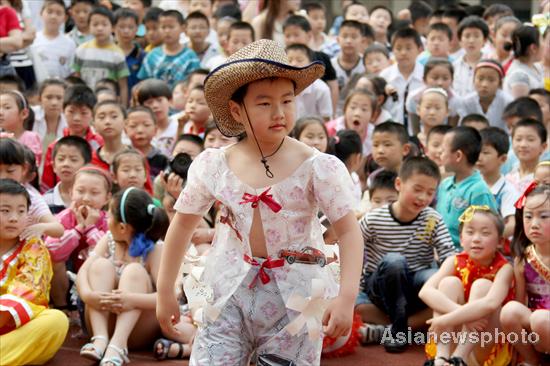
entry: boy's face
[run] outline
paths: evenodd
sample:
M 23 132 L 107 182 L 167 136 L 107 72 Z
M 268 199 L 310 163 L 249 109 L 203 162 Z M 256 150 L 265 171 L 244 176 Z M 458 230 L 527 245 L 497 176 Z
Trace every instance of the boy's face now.
M 501 83 L 499 74 L 495 69 L 488 67 L 482 67 L 477 69 L 474 76 L 474 84 L 475 88 L 478 93 L 479 97 L 483 99 L 491 98 L 495 96 L 499 88 Z
M 62 183 L 72 183 L 75 175 L 76 171 L 85 165 L 85 162 L 81 152 L 76 146 L 66 145 L 61 145 L 57 150 L 53 163 L 53 168 L 56 175 Z
M 26 174 L 26 170 L 24 165 L 12 164 L 4 164 L 0 163 L 0 179 L 12 179 L 20 183 L 24 183 L 24 178 Z
M 227 50 L 229 57 L 242 48 L 249 44 L 253 42 L 252 35 L 249 30 L 239 29 L 235 29 L 230 31 L 228 39 Z
M 459 151 L 453 151 L 451 147 L 454 139 L 454 132 L 449 132 L 444 135 L 443 141 L 440 158 L 443 165 L 448 172 L 454 172 L 459 163 L 460 163 L 459 158 Z
M 483 47 L 485 43 L 485 39 L 483 33 L 480 29 L 476 28 L 465 28 L 462 32 L 460 42 L 460 46 L 465 50 L 467 54 L 475 53 L 479 53 Z
M 88 20 L 90 14 L 92 10 L 92 6 L 90 4 L 83 2 L 78 2 L 70 8 L 69 13 L 74 22 L 78 30 L 83 30 L 88 28 Z
M 288 46 L 295 44 L 301 44 L 308 45 L 311 38 L 311 34 L 305 31 L 298 26 L 292 25 L 286 27 L 284 31 L 285 44 Z
M 64 88 L 59 85 L 48 85 L 44 90 L 40 98 L 40 102 L 43 108 L 46 115 L 58 115 L 62 112 L 62 108 L 64 95 Z
M 215 28 L 220 46 L 221 46 L 225 51 L 227 47 L 227 42 L 229 35 L 229 29 L 232 22 L 228 20 L 224 20 L 222 19 L 216 22 L 216 28 Z
M 269 79 L 256 81 L 249 84 L 243 103 L 245 104 L 248 115 L 248 119 L 242 105 L 230 100 L 229 108 L 233 118 L 242 123 L 248 136 L 253 133 L 247 120 L 253 125 L 254 132 L 259 141 L 264 141 L 270 143 L 280 143 L 281 139 L 289 134 L 295 126 L 295 89 L 293 84 L 290 80 L 283 78 L 278 78 L 273 80 Z
M 375 209 L 397 201 L 398 197 L 398 192 L 394 189 L 383 188 L 375 189 L 370 197 L 371 209 Z
M 115 34 L 117 39 L 119 43 L 124 44 L 130 44 L 134 39 L 138 30 L 138 26 L 133 18 L 120 18 L 114 28 Z
M 403 211 L 416 216 L 432 202 L 436 194 L 438 183 L 437 179 L 423 174 L 413 173 L 408 179 L 404 181 L 400 178 L 396 178 L 396 188 L 399 193 L 398 201 Z
M 157 21 L 148 21 L 145 23 L 146 31 L 146 36 L 145 36 L 148 43 L 149 44 L 154 46 L 155 47 L 161 44 L 162 44 L 162 35 L 160 31 L 159 22 Z
M 387 10 L 380 8 L 372 12 L 369 19 L 369 23 L 373 28 L 376 33 L 386 34 L 388 28 L 391 23 L 391 17 Z
M 512 43 L 512 37 L 511 39 L 512 34 L 517 27 L 516 22 L 509 22 L 502 25 L 495 34 L 494 39 L 495 48 L 501 52 L 508 55 L 511 51 L 503 49 L 507 43 Z M 489 28 L 492 29 L 494 28 Z
M 193 44 L 203 44 L 205 41 L 209 33 L 209 27 L 206 21 L 202 19 L 191 19 L 187 21 L 186 29 L 186 33 L 189 38 Z
M 118 169 L 115 174 L 115 182 L 121 189 L 125 189 L 131 187 L 143 188 L 146 181 L 146 172 L 142 158 L 135 154 L 126 154 L 119 159 L 119 164 Z
M 211 1 L 209 0 L 190 0 L 189 3 L 189 13 L 196 11 L 198 11 L 202 13 L 208 17 L 212 17 L 212 8 Z
M 442 95 L 438 93 L 432 92 L 423 95 L 419 104 L 418 113 L 421 121 L 424 126 L 432 128 L 432 127 L 443 124 L 448 115 L 448 111 L 447 102 L 446 98 Z
M 25 227 L 27 222 L 28 208 L 28 203 L 26 198 L 20 194 L 15 195 L 9 194 L 0 194 L 0 242 L 18 241 L 19 236 Z
M 445 32 L 433 30 L 428 33 L 427 42 L 427 48 L 430 53 L 432 57 L 444 57 L 444 58 L 448 57 L 450 48 L 450 40 Z
M 339 46 L 340 45 L 342 53 L 346 55 L 353 55 L 357 56 L 359 53 L 359 48 L 361 48 L 362 37 L 361 33 L 358 29 L 350 27 L 341 27 L 337 38 Z
M 295 67 L 303 67 L 307 66 L 310 62 L 310 61 L 306 53 L 300 50 L 288 50 L 287 53 L 289 64 Z
M 437 65 L 426 75 L 425 79 L 427 85 L 431 87 L 438 87 L 442 88 L 447 91 L 449 91 L 453 80 L 453 76 L 449 68 L 443 65 Z
M 314 9 L 316 10 L 311 10 L 308 14 L 308 18 L 312 28 L 312 32 L 316 34 L 322 33 L 325 29 L 326 25 L 326 19 L 324 11 L 320 9 Z
M 476 166 L 480 172 L 484 175 L 490 175 L 500 171 L 501 165 L 505 162 L 507 158 L 507 153 L 499 156 L 497 150 L 493 146 L 485 143 L 482 147 Z
M 448 25 L 451 29 L 453 34 L 453 37 L 450 42 L 450 45 L 451 53 L 459 48 L 459 41 L 457 37 L 457 32 L 458 24 L 456 19 L 451 17 L 441 17 L 441 22 Z
M 185 107 L 185 111 L 191 121 L 201 123 L 205 123 L 209 119 L 210 115 L 210 110 L 206 101 L 203 91 L 197 89 L 193 89 L 189 94 Z
M 201 147 L 195 143 L 187 140 L 182 140 L 178 142 L 177 142 L 174 147 L 172 153 L 172 157 L 174 157 L 180 153 L 186 153 L 193 159 L 201 153 L 202 151 Z
M 413 67 L 416 59 L 421 50 L 412 38 L 398 38 L 394 40 L 393 48 L 395 57 L 397 62 L 400 67 Z
M 420 34 L 424 36 L 428 30 L 429 28 L 430 21 L 429 18 L 423 17 L 425 18 L 420 18 L 416 20 L 417 21 L 413 24 L 413 28 Z
M 153 112 L 157 121 L 163 121 L 167 120 L 170 106 L 170 101 L 168 98 L 161 96 L 163 97 L 156 97 L 150 98 L 143 102 L 143 106 L 150 108 Z
M 391 65 L 390 61 L 383 53 L 379 52 L 371 52 L 365 57 L 364 61 L 367 74 L 377 74 L 384 69 Z
M 124 0 L 123 2 L 123 6 L 124 8 L 128 8 L 132 10 L 137 14 L 140 21 L 143 17 L 145 13 L 145 8 L 141 0 Z
M 91 109 L 86 106 L 72 105 L 67 105 L 64 110 L 64 112 L 69 130 L 69 134 L 72 135 L 83 137 L 85 136 L 89 127 L 92 122 L 93 118 L 93 114 Z
M 431 133 L 427 142 L 426 151 L 426 156 L 433 161 L 439 166 L 442 166 L 441 156 L 443 139 L 444 139 L 444 134 L 440 133 Z
M 349 6 L 345 15 L 345 20 L 354 20 L 364 24 L 368 23 L 369 19 L 369 16 L 367 8 L 363 5 L 358 4 L 354 4 L 354 5 Z
M 402 144 L 399 140 L 396 134 L 388 132 L 375 132 L 372 137 L 373 149 L 373 157 L 376 163 L 387 170 L 397 171 L 404 157 L 408 154 L 409 148 L 408 144 Z
M 514 151 L 520 162 L 531 162 L 538 161 L 540 157 L 544 152 L 547 146 L 546 141 L 542 142 L 534 127 L 521 126 L 523 127 L 517 127 L 514 132 L 512 138 L 512 146 Z
M 162 41 L 164 44 L 171 45 L 178 44 L 180 39 L 180 35 L 183 29 L 182 25 L 179 23 L 175 17 L 167 16 L 162 16 L 159 18 L 160 32 L 162 37 Z
M 110 39 L 112 32 L 112 25 L 108 17 L 98 14 L 93 14 L 90 19 L 90 33 L 95 37 L 98 42 L 102 43 L 106 42 Z
M 149 113 L 142 111 L 130 113 L 125 124 L 125 131 L 132 143 L 132 146 L 138 149 L 148 148 L 150 145 L 152 140 L 156 134 L 157 130 L 156 126 Z
M 548 165 L 539 165 L 536 169 L 534 175 L 534 180 L 539 184 L 550 184 L 550 165 L 546 164 Z
M 119 140 L 124 127 L 124 117 L 120 109 L 115 105 L 109 103 L 98 108 L 95 114 L 94 121 L 94 125 L 96 132 L 102 136 L 107 141 Z
M 61 5 L 53 3 L 48 3 L 44 8 L 41 13 L 42 19 L 46 28 L 53 30 L 57 30 L 64 23 L 66 15 L 65 10 Z

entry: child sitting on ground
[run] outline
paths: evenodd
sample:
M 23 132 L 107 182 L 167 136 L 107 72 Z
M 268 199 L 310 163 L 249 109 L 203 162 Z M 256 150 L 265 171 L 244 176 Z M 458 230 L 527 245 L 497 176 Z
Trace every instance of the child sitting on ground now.
M 501 325 L 506 333 L 524 334 L 524 330 L 529 334 L 537 334 L 540 341 L 534 344 L 518 342 L 514 343 L 514 348 L 519 352 L 523 366 L 532 366 L 541 365 L 541 354 L 550 352 L 550 276 L 548 269 L 550 265 L 550 257 L 548 253 L 548 238 L 550 234 L 550 214 L 549 210 L 550 184 L 531 184 L 516 204 L 517 211 L 516 216 L 517 223 L 512 247 L 515 255 L 514 267 L 516 286 L 516 301 L 512 301 L 503 307 L 500 316 Z
M 64 342 L 68 329 L 68 319 L 61 311 L 48 309 L 50 284 L 52 271 L 49 253 L 39 237 L 20 238 L 26 226 L 31 199 L 24 186 L 11 179 L 0 179 L 0 253 L 2 270 L 0 274 L 0 351 L 2 363 L 11 365 L 42 364 L 52 358 Z
M 62 224 L 65 230 L 62 238 L 47 238 L 46 243 L 52 259 L 54 275 L 52 282 L 52 302 L 58 309 L 68 309 L 67 294 L 69 288 L 69 281 L 66 273 L 67 269 L 66 264 L 70 258 L 72 266 L 72 271 L 76 273 L 90 252 L 107 230 L 107 218 L 106 213 L 103 209 L 110 199 L 111 183 L 109 173 L 94 166 L 87 166 L 78 170 L 74 178 L 74 183 L 71 195 L 72 201 L 70 207 L 59 213 L 56 217 Z
M 507 133 L 503 130 L 497 127 L 489 127 L 479 132 L 482 139 L 482 148 L 476 165 L 495 198 L 498 211 L 505 223 L 503 234 L 503 238 L 510 238 L 514 232 L 515 222 L 515 203 L 521 194 L 500 172 L 501 167 L 506 161 L 509 148 L 509 139 Z M 505 253 L 510 254 L 509 248 L 505 248 Z
M 162 239 L 169 222 L 165 212 L 154 205 L 151 198 L 145 191 L 135 188 L 129 188 L 116 193 L 110 202 L 108 230 L 95 247 L 77 275 L 77 286 L 79 295 L 86 306 L 85 320 L 92 334 L 91 343 L 82 346 L 80 356 L 97 361 L 101 361 L 101 365 L 122 365 L 129 362 L 128 355 L 128 347 L 143 347 L 150 344 L 160 333 L 159 325 L 155 318 L 156 296 L 155 291 L 162 247 L 156 243 Z
M 437 273 L 431 277 L 421 289 L 419 296 L 433 311 L 433 318 L 428 321 L 435 336 L 440 336 L 444 333 L 463 331 L 470 333 L 488 332 L 492 334 L 500 328 L 499 318 L 501 307 L 508 301 L 514 299 L 513 280 L 513 268 L 498 250 L 504 240 L 503 234 L 504 224 L 499 214 L 486 206 L 470 206 L 460 217 L 460 239 L 464 251 L 445 259 Z M 454 345 L 440 341 L 436 342 L 437 349 L 433 349 L 433 341 L 426 346 L 428 355 L 432 359 L 425 364 L 437 366 L 445 365 L 484 364 L 491 356 L 494 363 L 504 365 L 511 361 L 511 355 L 507 343 L 499 343 L 496 338 L 482 347 L 478 344 L 471 342 L 467 333 L 464 341 Z
M 479 132 L 473 128 L 460 126 L 450 130 L 444 135 L 441 157 L 445 170 L 455 174 L 442 181 L 438 189 L 436 210 L 442 215 L 448 228 L 456 248 L 460 247 L 458 219 L 469 206 L 475 205 L 479 206 L 486 205 L 495 211 L 497 210 L 496 202 L 489 188 L 479 172 L 474 168 L 481 150 L 482 142 Z
M 395 336 L 400 332 L 406 332 L 408 326 L 421 329 L 428 318 L 424 305 L 417 295 L 419 290 L 436 270 L 433 266 L 434 260 L 434 248 L 440 262 L 455 253 L 451 238 L 442 217 L 433 209 L 427 206 L 433 201 L 440 178 L 439 169 L 431 160 L 421 157 L 413 157 L 406 160 L 401 167 L 395 186 L 399 193 L 397 201 L 371 211 L 361 219 L 360 224 L 364 242 L 364 266 L 359 295 L 356 302 L 356 311 L 360 313 L 364 322 L 374 324 L 391 324 L 390 329 L 391 337 L 382 343 L 388 352 L 403 352 L 407 346 L 406 340 Z M 366 332 L 363 343 L 380 342 L 384 329 L 380 328 L 377 332 Z
M 53 163 L 54 171 L 59 180 L 55 187 L 46 192 L 43 196 L 50 209 L 53 214 L 57 214 L 70 206 L 71 202 L 71 194 L 76 172 L 85 165 L 91 162 L 92 153 L 89 145 L 83 138 L 76 136 L 65 136 L 58 140 L 53 150 Z

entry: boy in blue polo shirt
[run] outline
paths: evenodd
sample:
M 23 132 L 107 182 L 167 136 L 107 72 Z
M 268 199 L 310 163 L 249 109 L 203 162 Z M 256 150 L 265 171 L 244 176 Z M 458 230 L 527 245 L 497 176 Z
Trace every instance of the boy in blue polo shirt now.
M 443 180 L 438 189 L 436 210 L 443 216 L 444 221 L 448 228 L 456 248 L 460 248 L 459 231 L 459 217 L 470 205 L 486 205 L 496 211 L 498 211 L 495 199 L 480 173 L 474 168 L 481 152 L 482 142 L 479 132 L 471 127 L 462 126 L 451 129 L 445 134 L 442 145 L 441 161 L 447 171 L 455 174 Z

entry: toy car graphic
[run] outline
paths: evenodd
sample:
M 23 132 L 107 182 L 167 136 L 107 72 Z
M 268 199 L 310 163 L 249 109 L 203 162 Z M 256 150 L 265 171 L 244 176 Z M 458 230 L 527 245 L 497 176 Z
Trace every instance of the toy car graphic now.
M 296 262 L 300 263 L 309 264 L 317 264 L 322 267 L 337 260 L 336 256 L 327 259 L 323 252 L 313 247 L 307 246 L 301 251 L 296 251 L 284 249 L 279 252 L 279 258 L 285 258 L 290 265 Z

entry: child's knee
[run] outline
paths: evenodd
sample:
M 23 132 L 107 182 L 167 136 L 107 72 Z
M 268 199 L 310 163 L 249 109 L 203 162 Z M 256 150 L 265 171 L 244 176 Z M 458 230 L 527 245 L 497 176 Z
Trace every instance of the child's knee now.
M 470 294 L 470 298 L 479 298 L 485 296 L 489 291 L 493 283 L 493 282 L 490 281 L 486 279 L 481 278 L 474 281 L 471 287 Z
M 463 291 L 463 285 L 461 281 L 458 277 L 454 276 L 447 276 L 442 279 L 439 284 L 438 287 L 439 290 L 446 290 L 450 289 L 454 291 Z
M 131 281 L 141 281 L 149 278 L 147 271 L 141 264 L 137 263 L 128 263 L 124 268 L 121 275 L 121 280 L 123 279 Z
M 406 258 L 402 255 L 397 253 L 389 253 L 384 255 L 381 261 L 380 265 L 380 269 L 385 272 L 392 274 L 404 272 L 407 266 Z
M 90 264 L 90 268 L 89 271 L 91 275 L 104 275 L 110 273 L 114 274 L 115 273 L 115 269 L 113 264 L 108 259 L 99 257 L 101 258 L 97 258 Z
M 516 301 L 509 301 L 501 310 L 500 317 L 500 321 L 503 326 L 507 326 L 511 325 L 514 326 L 522 323 L 520 322 L 517 321 L 524 317 L 526 309 L 524 305 Z
M 52 339 L 56 339 L 60 338 L 64 339 L 68 331 L 69 326 L 69 322 L 67 316 L 61 311 L 54 309 L 46 309 L 38 317 L 43 325 L 44 326 L 36 329 L 43 329 L 47 330 L 47 336 Z
M 550 333 L 550 310 L 535 310 L 530 317 L 530 323 L 532 331 L 539 333 Z

